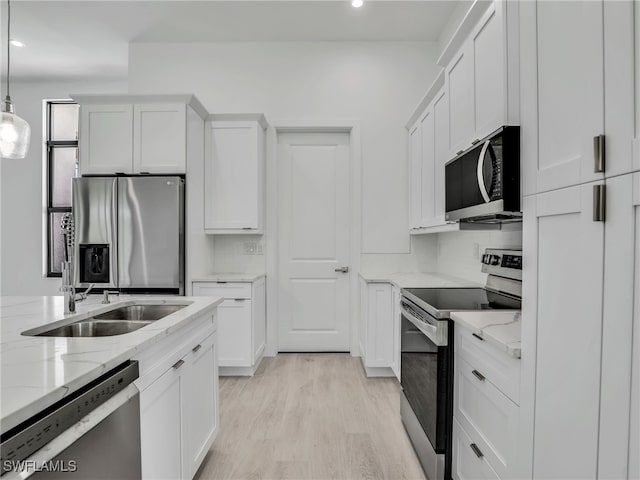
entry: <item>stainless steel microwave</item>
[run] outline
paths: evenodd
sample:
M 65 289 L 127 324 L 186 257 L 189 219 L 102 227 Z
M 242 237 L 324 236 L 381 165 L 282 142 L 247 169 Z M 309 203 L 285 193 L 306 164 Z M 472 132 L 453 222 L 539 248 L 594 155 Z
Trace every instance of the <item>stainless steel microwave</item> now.
M 521 220 L 520 197 L 520 126 L 503 126 L 484 139 L 475 143 L 472 147 L 458 155 L 445 165 L 445 220 L 452 221 L 483 223 L 495 223 Z

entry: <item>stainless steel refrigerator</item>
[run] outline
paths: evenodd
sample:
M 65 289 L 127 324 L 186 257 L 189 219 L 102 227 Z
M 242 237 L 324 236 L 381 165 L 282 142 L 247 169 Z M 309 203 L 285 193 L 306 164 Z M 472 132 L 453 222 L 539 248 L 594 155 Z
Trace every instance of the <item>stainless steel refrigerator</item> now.
M 111 289 L 135 293 L 167 293 L 184 294 L 184 179 L 176 176 L 131 176 L 127 177 L 85 177 L 73 179 L 72 205 L 75 228 L 73 256 L 74 283 L 76 287 L 87 287 L 93 283 L 96 289 Z

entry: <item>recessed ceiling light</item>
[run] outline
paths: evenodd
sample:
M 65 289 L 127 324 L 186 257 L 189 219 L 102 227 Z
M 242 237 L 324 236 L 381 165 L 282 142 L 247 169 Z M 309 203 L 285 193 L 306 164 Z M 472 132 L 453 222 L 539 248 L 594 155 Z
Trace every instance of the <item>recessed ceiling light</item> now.
M 18 40 L 14 39 L 11 39 L 10 42 L 11 45 L 17 47 L 25 47 L 26 45 L 22 42 Z
M 363 4 L 363 0 L 352 0 L 352 6 L 356 8 L 360 8 Z

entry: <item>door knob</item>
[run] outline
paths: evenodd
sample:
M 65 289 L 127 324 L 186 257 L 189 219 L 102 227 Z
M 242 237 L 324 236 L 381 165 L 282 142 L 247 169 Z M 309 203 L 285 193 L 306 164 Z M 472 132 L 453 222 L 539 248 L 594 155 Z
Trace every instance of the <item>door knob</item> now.
M 350 267 L 346 266 L 345 267 L 337 268 L 333 271 L 343 273 L 348 273 Z

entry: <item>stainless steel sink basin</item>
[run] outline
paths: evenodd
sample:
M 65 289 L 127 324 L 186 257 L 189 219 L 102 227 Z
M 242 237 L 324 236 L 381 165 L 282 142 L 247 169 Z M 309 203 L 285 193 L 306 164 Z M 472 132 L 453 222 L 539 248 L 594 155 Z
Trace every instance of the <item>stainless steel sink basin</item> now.
M 67 337 L 98 337 L 119 335 L 129 333 L 139 329 L 153 322 L 150 321 L 124 321 L 118 320 L 114 321 L 96 320 L 92 318 L 86 320 L 77 322 L 40 333 L 34 336 Z
M 147 305 L 133 305 L 121 307 L 92 317 L 101 320 L 113 320 L 120 321 L 125 320 L 148 321 L 153 321 L 158 320 L 177 311 L 186 307 L 188 305 L 173 305 L 161 304 Z
M 188 304 L 134 304 L 115 308 L 100 314 L 46 330 L 42 330 L 42 327 L 23 332 L 21 335 L 57 337 L 98 337 L 120 335 L 135 331 L 160 319 L 176 312 L 188 306 Z

